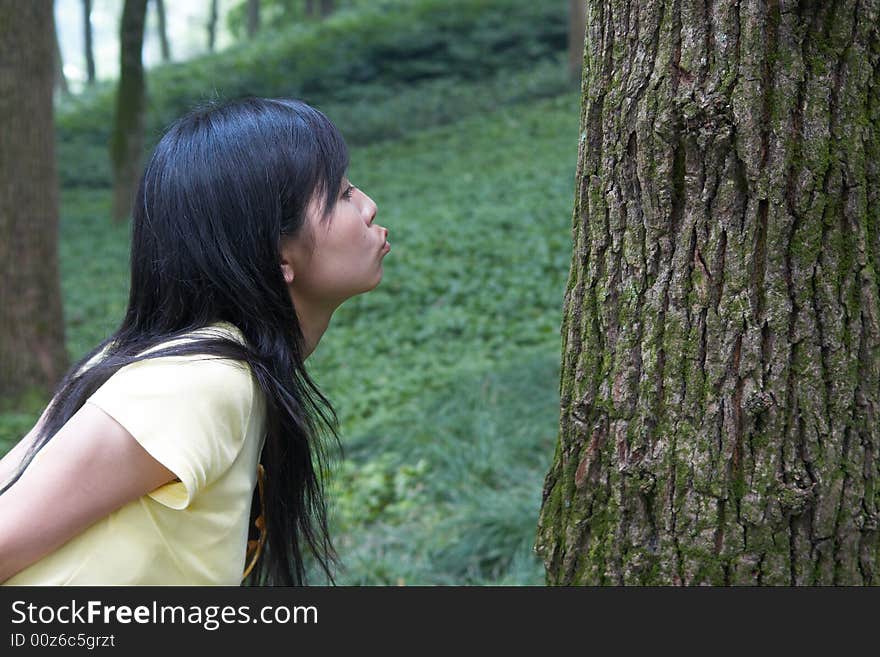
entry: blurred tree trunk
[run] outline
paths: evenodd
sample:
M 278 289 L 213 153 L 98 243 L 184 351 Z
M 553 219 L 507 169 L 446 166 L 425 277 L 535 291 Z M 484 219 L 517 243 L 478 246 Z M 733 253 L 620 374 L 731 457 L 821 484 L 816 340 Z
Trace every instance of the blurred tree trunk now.
M 70 89 L 64 71 L 63 58 L 57 34 L 57 30 L 54 26 L 54 19 L 53 21 L 54 60 L 54 72 L 55 86 L 62 94 L 66 96 L 70 95 Z
M 47 396 L 67 368 L 57 252 L 58 228 L 58 188 L 54 149 L 53 90 L 55 71 L 55 30 L 51 0 L 0 0 L 0 25 L 4 25 L 4 37 L 0 41 L 0 206 L 0 399 L 10 403 L 33 390 Z
M 93 85 L 95 81 L 95 67 L 93 45 L 93 36 L 91 20 L 92 0 L 83 0 L 84 22 L 84 44 L 87 74 L 87 85 Z
M 210 4 L 209 17 L 207 25 L 208 37 L 208 49 L 211 53 L 215 50 L 216 30 L 218 15 L 218 0 L 210 0 Z
M 111 142 L 111 152 L 114 180 L 112 214 L 114 221 L 120 221 L 129 216 L 132 199 L 140 173 L 142 153 L 145 86 L 142 59 L 142 50 L 147 0 L 125 0 L 120 27 L 120 76 L 117 92 L 115 120 Z
M 250 38 L 256 35 L 260 28 L 260 0 L 248 0 L 247 5 L 247 33 Z
M 572 80 L 580 81 L 582 76 L 584 61 L 585 28 L 587 0 L 569 0 L 569 22 L 568 45 L 568 58 L 569 74 Z
M 571 270 L 564 302 L 560 441 L 545 484 L 536 548 L 544 558 L 550 584 L 880 584 L 880 286 L 880 0 L 782 4 L 663 0 L 653 3 L 589 0 Z
M 155 0 L 158 21 L 158 28 L 160 40 L 161 56 L 163 62 L 169 62 L 171 57 L 166 25 L 166 16 L 164 0 Z
M 306 16 L 314 18 L 317 17 L 324 18 L 332 14 L 335 9 L 335 4 L 333 0 L 319 0 L 317 8 L 314 0 L 306 0 L 305 7 L 305 12 Z

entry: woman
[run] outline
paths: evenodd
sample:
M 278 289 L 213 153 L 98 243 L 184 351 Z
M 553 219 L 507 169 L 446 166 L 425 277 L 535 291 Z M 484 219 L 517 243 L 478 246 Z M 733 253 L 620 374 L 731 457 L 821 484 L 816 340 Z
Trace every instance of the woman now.
M 307 551 L 330 578 L 335 555 L 328 533 L 320 474 L 323 461 L 318 439 L 321 428 L 336 436 L 336 413 L 309 377 L 303 362 L 316 347 L 335 309 L 349 297 L 374 289 L 382 279 L 382 260 L 390 249 L 386 229 L 374 223 L 376 204 L 347 180 L 348 153 L 341 135 L 323 114 L 299 101 L 249 98 L 195 111 L 176 122 L 159 142 L 147 166 L 134 204 L 129 307 L 119 329 L 72 368 L 36 426 L 0 463 L 0 580 L 8 584 L 235 584 L 241 581 L 251 520 L 262 507 L 255 491 L 259 461 L 265 472 L 261 521 L 267 540 L 251 576 L 253 583 L 302 584 Z

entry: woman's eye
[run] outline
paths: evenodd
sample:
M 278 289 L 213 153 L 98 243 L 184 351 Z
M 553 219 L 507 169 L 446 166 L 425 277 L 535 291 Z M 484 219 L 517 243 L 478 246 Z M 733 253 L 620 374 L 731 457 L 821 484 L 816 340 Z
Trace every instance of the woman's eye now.
M 345 192 L 343 193 L 342 197 L 347 200 L 350 200 L 352 196 L 353 192 L 356 188 L 354 186 L 350 185 L 349 185 Z

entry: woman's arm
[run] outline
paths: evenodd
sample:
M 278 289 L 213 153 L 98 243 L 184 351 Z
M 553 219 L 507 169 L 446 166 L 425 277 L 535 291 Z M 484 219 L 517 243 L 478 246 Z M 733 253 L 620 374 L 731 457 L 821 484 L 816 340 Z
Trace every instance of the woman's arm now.
M 95 522 L 128 503 L 175 479 L 175 475 L 143 449 L 127 430 L 96 406 L 86 403 L 41 451 L 39 457 L 31 463 L 18 481 L 0 496 L 0 582 L 4 581 L 29 565 L 55 550 Z
M 28 448 L 43 425 L 48 411 L 51 405 L 51 401 L 32 429 L 0 459 L 0 486 L 6 483 L 17 469 L 23 458 Z

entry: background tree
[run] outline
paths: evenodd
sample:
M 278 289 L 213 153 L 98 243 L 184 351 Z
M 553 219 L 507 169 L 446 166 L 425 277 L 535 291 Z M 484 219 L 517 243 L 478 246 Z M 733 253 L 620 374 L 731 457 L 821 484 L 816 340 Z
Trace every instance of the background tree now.
M 91 86 L 95 81 L 95 65 L 93 47 L 93 36 L 91 20 L 92 0 L 83 0 L 84 28 L 84 50 L 87 72 L 87 84 Z
M 216 30 L 218 15 L 218 0 L 210 0 L 209 15 L 207 24 L 208 42 L 208 51 L 213 52 L 215 48 L 216 34 Z
M 13 403 L 24 394 L 35 391 L 44 396 L 52 390 L 67 367 L 57 253 L 58 223 L 58 188 L 54 148 L 53 103 L 52 99 L 55 70 L 55 33 L 52 0 L 0 0 L 0 25 L 4 25 L 4 37 L 0 41 L 0 152 L 0 399 Z
M 330 0 L 242 0 L 230 8 L 226 15 L 227 26 L 235 39 L 249 39 L 258 31 L 267 27 L 280 28 L 310 20 L 320 21 L 329 16 L 339 7 L 340 3 Z
M 335 8 L 335 4 L 333 0 L 305 0 L 305 13 L 307 17 L 311 17 L 324 18 L 332 14 Z
M 570 76 L 575 80 L 581 79 L 584 62 L 584 43 L 587 0 L 569 0 L 569 22 L 568 45 L 568 63 Z
M 878 524 L 880 437 L 880 88 L 880 0 L 797 3 L 676 0 L 647 3 L 588 1 L 584 90 L 570 276 L 564 301 L 560 437 L 554 462 L 547 476 L 536 547 L 546 562 L 548 582 L 556 584 L 867 584 L 880 582 Z
M 61 94 L 66 96 L 70 95 L 70 91 L 67 79 L 64 70 L 63 57 L 58 38 L 57 31 L 54 26 L 54 19 L 53 22 L 54 74 L 55 86 Z
M 260 0 L 247 0 L 247 33 L 249 38 L 254 37 L 260 28 Z
M 131 202 L 140 172 L 142 153 L 145 89 L 142 52 L 146 7 L 147 0 L 125 0 L 120 27 L 120 76 L 117 92 L 115 118 L 111 142 L 111 156 L 113 167 L 113 190 L 112 213 L 114 221 L 121 221 L 129 215 Z
M 158 30 L 160 41 L 161 57 L 163 62 L 169 62 L 171 57 L 169 42 L 167 34 L 166 21 L 166 17 L 164 0 L 155 0 L 157 15 Z

